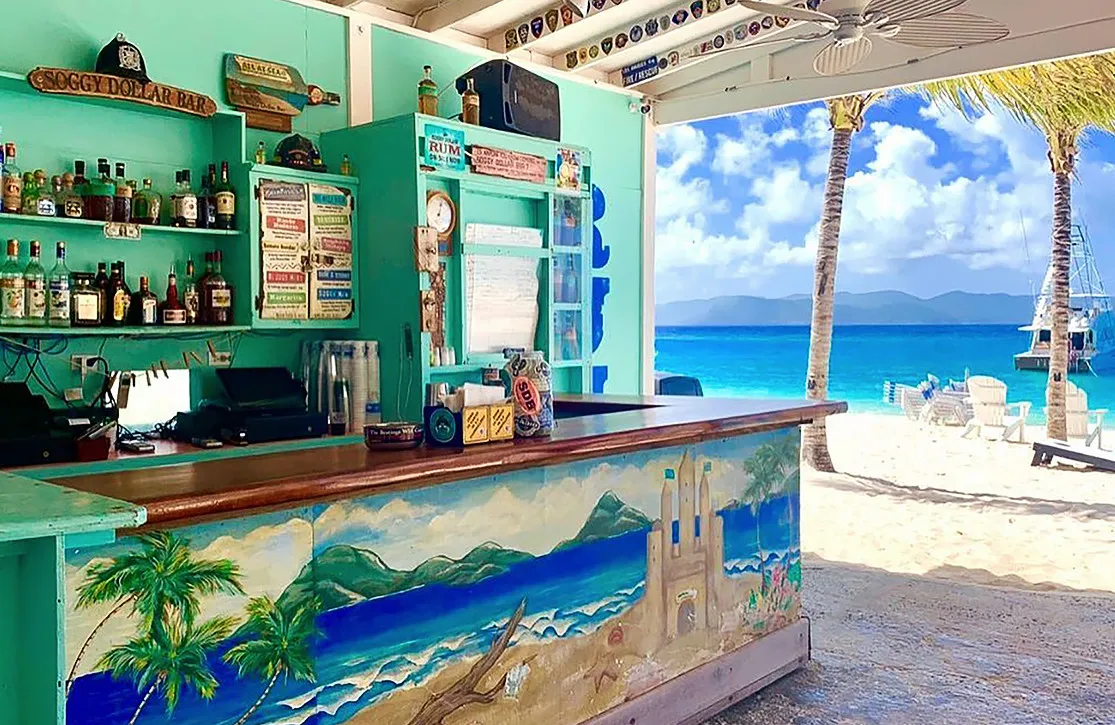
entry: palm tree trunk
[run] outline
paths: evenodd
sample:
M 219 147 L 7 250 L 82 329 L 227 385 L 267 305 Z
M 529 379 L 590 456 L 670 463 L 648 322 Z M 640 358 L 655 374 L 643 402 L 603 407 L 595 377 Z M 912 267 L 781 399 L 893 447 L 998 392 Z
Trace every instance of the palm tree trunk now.
M 128 725 L 135 725 L 141 713 L 149 700 L 154 693 L 161 681 L 161 679 L 157 679 L 147 690 L 132 717 Z
M 1047 392 L 1047 433 L 1051 439 L 1067 440 L 1066 405 L 1066 387 L 1070 341 L 1068 332 L 1070 299 L 1069 281 L 1071 258 L 1071 183 L 1072 163 L 1070 159 L 1066 164 L 1066 168 L 1055 172 L 1054 177 L 1052 240 L 1051 258 L 1053 273 L 1051 343 Z
M 766 581 L 765 558 L 761 542 L 761 528 L 758 510 L 754 515 L 756 527 L 756 544 L 758 555 L 760 560 L 759 565 L 759 571 L 761 578 L 761 593 L 765 596 L 767 590 Z
M 249 719 L 263 704 L 276 682 L 280 674 L 278 668 L 267 684 L 264 691 L 260 696 L 238 721 L 235 725 L 244 725 Z
M 95 627 L 87 637 L 77 655 L 69 673 L 66 683 L 65 692 L 68 697 L 74 681 L 76 679 L 78 667 L 90 646 L 92 641 L 109 620 L 124 607 L 134 600 L 134 596 L 121 600 Z
M 848 168 L 853 130 L 848 128 L 834 128 L 833 141 L 824 195 L 824 202 L 816 258 L 806 396 L 812 400 L 824 400 L 827 396 L 833 324 L 834 291 L 843 200 Z M 827 433 L 824 417 L 804 427 L 802 440 L 804 460 L 816 470 L 830 472 L 834 471 L 827 443 Z

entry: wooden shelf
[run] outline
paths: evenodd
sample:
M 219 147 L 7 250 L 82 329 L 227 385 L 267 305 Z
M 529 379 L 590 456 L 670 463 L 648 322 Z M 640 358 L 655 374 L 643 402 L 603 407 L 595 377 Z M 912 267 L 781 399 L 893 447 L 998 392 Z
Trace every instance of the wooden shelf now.
M 251 328 L 247 326 L 155 326 L 140 327 L 44 327 L 0 326 L 0 337 L 22 337 L 29 338 L 52 337 L 119 337 L 123 338 L 144 337 L 183 337 L 202 335 L 249 332 Z
M 57 217 L 9 214 L 0 214 L 0 226 L 25 224 L 67 227 L 96 227 L 101 228 L 105 227 L 105 222 L 92 220 Z M 243 233 L 238 230 L 229 230 L 186 228 L 158 225 L 140 225 L 143 236 L 165 234 L 214 237 L 232 237 L 239 236 Z M 106 239 L 106 241 L 115 241 L 128 242 L 133 240 L 121 239 Z

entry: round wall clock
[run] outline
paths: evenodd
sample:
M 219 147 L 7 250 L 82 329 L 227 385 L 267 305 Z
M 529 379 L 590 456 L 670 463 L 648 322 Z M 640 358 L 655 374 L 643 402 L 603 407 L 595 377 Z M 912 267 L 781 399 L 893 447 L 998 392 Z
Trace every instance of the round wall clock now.
M 438 190 L 432 190 L 427 193 L 426 211 L 427 225 L 433 228 L 437 233 L 440 241 L 448 241 L 456 227 L 457 219 L 457 210 L 451 198 L 445 192 Z

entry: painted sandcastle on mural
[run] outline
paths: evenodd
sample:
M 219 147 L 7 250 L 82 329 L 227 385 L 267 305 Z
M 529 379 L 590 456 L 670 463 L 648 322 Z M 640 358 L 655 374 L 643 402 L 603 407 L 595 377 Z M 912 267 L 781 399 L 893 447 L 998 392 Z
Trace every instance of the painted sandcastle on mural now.
M 69 722 L 84 725 L 173 722 L 188 725 L 334 725 L 342 723 L 404 725 L 540 722 L 575 725 L 799 617 L 798 432 L 790 430 L 540 469 L 128 538 L 110 546 L 68 553 Z

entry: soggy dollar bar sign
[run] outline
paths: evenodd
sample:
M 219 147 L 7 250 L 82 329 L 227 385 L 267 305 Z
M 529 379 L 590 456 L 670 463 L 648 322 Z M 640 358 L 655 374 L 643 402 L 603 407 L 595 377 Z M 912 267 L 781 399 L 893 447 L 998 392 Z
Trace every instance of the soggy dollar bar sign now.
M 58 68 L 40 67 L 29 72 L 28 81 L 33 88 L 45 93 L 98 97 L 130 101 L 204 117 L 210 117 L 216 113 L 217 107 L 215 100 L 202 94 L 150 81 L 146 83 L 138 80 L 99 73 Z

